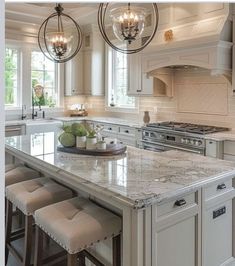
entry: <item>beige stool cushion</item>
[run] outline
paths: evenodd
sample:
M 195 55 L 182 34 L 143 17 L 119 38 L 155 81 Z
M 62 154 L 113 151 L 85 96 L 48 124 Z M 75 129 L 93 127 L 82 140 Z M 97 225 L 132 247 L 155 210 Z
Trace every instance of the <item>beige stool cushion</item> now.
M 5 173 L 19 166 L 19 164 L 6 164 L 5 167 Z
M 72 197 L 72 191 L 64 186 L 58 184 L 49 178 L 45 177 L 41 177 L 43 178 L 38 178 L 14 184 L 6 187 L 6 196 L 8 200 L 9 200 L 26 215 L 31 215 L 38 209 L 54 203 L 68 199 Z
M 80 197 L 76 197 L 69 200 L 57 203 L 40 209 L 35 212 L 35 220 L 36 224 L 61 246 L 71 254 L 74 254 L 92 245 L 96 242 L 118 235 L 121 231 L 121 218 L 110 212 L 100 207 L 88 200 Z
M 5 186 L 11 185 L 16 183 L 40 177 L 40 173 L 30 168 L 23 166 L 19 166 L 13 169 L 12 169 L 5 173 Z

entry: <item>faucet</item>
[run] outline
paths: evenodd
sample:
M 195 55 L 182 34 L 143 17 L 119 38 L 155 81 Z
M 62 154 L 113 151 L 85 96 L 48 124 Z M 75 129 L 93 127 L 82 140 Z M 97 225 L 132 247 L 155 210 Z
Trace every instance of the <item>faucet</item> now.
M 24 113 L 24 112 L 26 109 L 26 105 L 22 105 L 22 112 L 21 119 L 23 120 L 27 118 L 27 114 Z
M 34 98 L 32 93 L 32 118 L 33 120 L 36 116 L 37 118 L 37 111 L 34 110 Z

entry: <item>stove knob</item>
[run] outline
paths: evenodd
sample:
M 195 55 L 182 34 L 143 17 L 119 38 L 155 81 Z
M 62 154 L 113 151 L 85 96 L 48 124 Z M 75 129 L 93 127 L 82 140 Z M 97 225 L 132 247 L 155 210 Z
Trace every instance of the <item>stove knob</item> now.
M 194 144 L 195 146 L 199 146 L 199 142 L 196 140 L 194 140 Z
M 202 141 L 200 139 L 198 142 L 198 146 L 202 145 Z
M 189 143 L 189 139 L 185 139 L 185 142 L 183 143 L 188 144 Z
M 165 136 L 160 134 L 159 137 L 160 139 L 164 139 L 165 137 Z
M 185 139 L 183 137 L 181 140 L 181 143 L 185 143 Z

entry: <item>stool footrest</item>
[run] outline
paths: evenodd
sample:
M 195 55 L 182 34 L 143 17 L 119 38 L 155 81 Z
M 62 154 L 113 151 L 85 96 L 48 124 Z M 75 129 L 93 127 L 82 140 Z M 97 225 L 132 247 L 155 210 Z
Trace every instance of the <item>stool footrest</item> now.
M 105 265 L 96 259 L 91 253 L 86 250 L 84 250 L 79 253 L 81 253 L 93 263 L 97 266 L 105 266 Z

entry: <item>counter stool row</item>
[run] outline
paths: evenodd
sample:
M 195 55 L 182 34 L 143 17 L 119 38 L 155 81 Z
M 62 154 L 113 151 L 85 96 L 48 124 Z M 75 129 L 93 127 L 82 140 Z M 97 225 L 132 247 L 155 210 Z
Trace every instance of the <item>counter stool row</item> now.
M 78 261 L 79 266 L 85 266 L 85 259 L 88 259 L 97 266 L 105 265 L 87 251 L 87 248 L 102 240 L 109 238 L 113 238 L 113 266 L 120 266 L 121 262 L 120 245 L 121 221 L 120 217 L 82 197 L 73 197 L 73 192 L 69 189 L 47 177 L 40 177 L 38 172 L 22 165 L 18 166 L 6 165 L 5 176 L 6 180 L 10 176 L 14 176 L 9 183 L 6 181 L 6 203 L 7 207 L 6 222 L 6 260 L 5 264 L 7 265 L 9 251 L 19 260 L 22 266 L 31 266 L 31 262 L 33 227 L 34 221 L 36 225 L 36 232 L 34 266 L 40 266 L 54 258 L 55 256 L 43 259 L 43 233 L 50 237 L 62 247 L 66 251 L 67 257 L 67 266 L 76 266 Z M 25 217 L 25 231 L 24 252 L 23 257 L 18 253 L 11 243 L 14 238 L 14 235 L 12 239 L 12 220 L 13 206 L 15 206 L 22 212 Z M 30 179 L 29 171 L 32 174 Z

